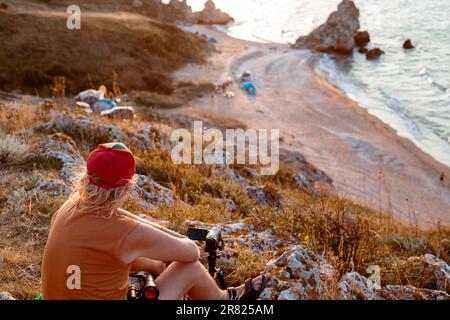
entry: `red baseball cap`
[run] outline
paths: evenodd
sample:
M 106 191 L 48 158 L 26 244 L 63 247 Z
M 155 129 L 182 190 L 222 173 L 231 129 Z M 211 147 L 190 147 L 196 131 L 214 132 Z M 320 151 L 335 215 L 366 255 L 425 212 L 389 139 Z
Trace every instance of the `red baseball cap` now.
M 126 185 L 132 178 L 135 173 L 135 158 L 132 153 L 123 143 L 115 142 L 111 143 L 101 144 L 89 155 L 87 162 L 87 173 L 89 177 L 89 182 L 92 184 L 105 189 L 114 189 Z

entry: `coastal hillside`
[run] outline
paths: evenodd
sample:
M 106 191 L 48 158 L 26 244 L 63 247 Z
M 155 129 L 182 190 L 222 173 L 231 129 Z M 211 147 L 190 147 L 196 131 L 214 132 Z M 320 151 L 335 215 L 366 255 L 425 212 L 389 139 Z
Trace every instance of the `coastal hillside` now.
M 128 6 L 121 6 L 114 1 L 106 1 L 101 4 L 81 6 L 82 25 L 80 30 L 68 30 L 66 26 L 67 17 L 63 1 L 6 1 L 7 10 L 0 10 L 0 38 L 2 42 L 2 49 L 0 53 L 0 91 L 17 91 L 38 96 L 50 96 L 56 93 L 71 96 L 82 90 L 104 84 L 111 88 L 120 82 L 120 90 L 128 92 L 134 90 L 170 94 L 177 88 L 170 78 L 170 72 L 187 63 L 201 63 L 206 61 L 209 51 L 207 41 L 190 33 L 184 32 L 172 24 L 159 21 L 138 13 L 127 10 Z
M 281 168 L 275 176 L 258 176 L 256 168 L 251 166 L 174 165 L 170 158 L 171 142 L 167 140 L 173 128 L 179 126 L 183 119 L 171 119 L 155 115 L 152 121 L 148 114 L 141 114 L 134 120 L 109 119 L 91 114 L 54 102 L 37 105 L 17 100 L 2 100 L 0 106 L 0 156 L 1 160 L 0 175 L 0 226 L 1 296 L 22 299 L 32 299 L 40 293 L 40 266 L 51 217 L 74 189 L 74 178 L 84 170 L 87 155 L 97 144 L 120 140 L 144 161 L 145 173 L 141 172 L 132 198 L 127 202 L 125 209 L 182 233 L 190 226 L 209 228 L 220 225 L 226 245 L 217 263 L 225 272 L 227 285 L 236 285 L 266 269 L 273 279 L 262 296 L 267 299 L 449 299 L 449 228 L 439 227 L 424 230 L 398 222 L 389 215 L 367 208 L 335 194 L 331 179 L 300 154 L 281 150 Z M 377 289 L 365 277 L 373 264 L 379 267 L 382 287 Z M 227 127 L 226 118 L 208 122 L 218 127 Z
M 98 144 L 121 140 L 143 162 L 138 174 L 136 186 L 123 209 L 184 234 L 191 227 L 207 228 L 220 227 L 225 246 L 219 253 L 218 266 L 224 270 L 226 286 L 236 286 L 264 271 L 272 278 L 260 298 L 269 300 L 331 299 L 450 300 L 450 227 L 440 223 L 423 225 L 399 218 L 409 214 L 400 208 L 400 216 L 388 206 L 368 205 L 342 193 L 339 173 L 346 176 L 355 189 L 375 199 L 377 193 L 359 187 L 348 173 L 356 170 L 377 176 L 377 164 L 387 162 L 386 171 L 404 177 L 403 166 L 420 163 L 414 152 L 405 151 L 408 145 L 357 107 L 313 71 L 314 56 L 308 51 L 297 51 L 286 46 L 238 41 L 207 27 L 190 26 L 183 31 L 170 22 L 141 14 L 131 1 L 105 1 L 104 7 L 79 1 L 90 8 L 83 19 L 82 30 L 68 31 L 65 27 L 65 14 L 60 1 L 6 1 L 8 8 L 0 10 L 0 36 L 5 48 L 0 55 L 0 99 L 0 299 L 35 299 L 41 292 L 41 262 L 52 216 L 75 189 L 78 176 L 86 170 L 86 157 Z M 172 132 L 179 128 L 192 129 L 193 120 L 202 120 L 205 127 L 221 129 L 278 127 L 284 130 L 280 139 L 280 168 L 274 176 L 261 176 L 257 165 L 176 165 L 170 157 L 174 144 L 170 139 Z M 83 89 L 95 89 L 103 84 L 111 96 L 122 97 L 126 113 L 99 113 L 72 100 Z M 255 72 L 257 96 L 249 96 L 232 78 L 225 93 L 219 92 L 223 80 L 238 75 L 249 67 Z M 387 141 L 403 148 L 394 155 L 404 161 L 399 165 L 384 146 Z M 345 144 L 337 138 L 336 119 L 340 119 Z M 420 162 L 432 176 L 436 171 L 425 160 Z M 198 244 L 202 253 L 201 262 L 207 264 L 203 242 Z M 377 148 L 361 140 L 376 137 Z M 408 171 L 408 180 L 397 179 L 402 186 L 413 181 Z M 286 86 L 277 86 L 279 79 L 285 79 Z M 385 186 L 384 192 L 389 198 L 391 189 Z M 41 45 L 26 46 L 33 41 Z

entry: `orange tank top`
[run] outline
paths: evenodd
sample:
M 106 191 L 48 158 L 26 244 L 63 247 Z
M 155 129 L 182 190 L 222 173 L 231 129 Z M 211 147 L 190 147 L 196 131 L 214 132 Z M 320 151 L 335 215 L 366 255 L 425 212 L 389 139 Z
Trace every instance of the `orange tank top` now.
M 126 298 L 128 286 L 128 277 L 131 265 L 123 262 L 119 254 L 120 247 L 127 235 L 137 226 L 139 222 L 123 215 L 117 214 L 109 218 L 90 213 L 84 213 L 74 210 L 65 211 L 63 207 L 53 216 L 48 238 L 45 249 L 42 264 L 42 289 L 43 299 L 81 300 L 85 299 L 122 300 Z

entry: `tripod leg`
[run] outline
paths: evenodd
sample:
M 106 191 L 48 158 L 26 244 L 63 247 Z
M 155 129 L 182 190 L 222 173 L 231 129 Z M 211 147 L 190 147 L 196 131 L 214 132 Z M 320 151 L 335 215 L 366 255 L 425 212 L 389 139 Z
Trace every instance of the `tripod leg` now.
M 219 285 L 221 289 L 225 289 L 225 284 L 224 275 L 223 271 L 219 268 L 217 268 L 216 271 L 217 279 L 219 283 Z

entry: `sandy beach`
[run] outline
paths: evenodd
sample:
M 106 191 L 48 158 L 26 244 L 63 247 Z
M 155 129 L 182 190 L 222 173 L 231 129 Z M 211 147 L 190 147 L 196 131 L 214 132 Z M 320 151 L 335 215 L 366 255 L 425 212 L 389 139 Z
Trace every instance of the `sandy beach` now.
M 167 113 L 180 113 L 233 118 L 245 123 L 249 128 L 279 128 L 282 139 L 280 147 L 302 153 L 311 162 L 331 177 L 338 193 L 378 210 L 389 212 L 406 222 L 423 226 L 439 224 L 450 225 L 450 169 L 423 152 L 407 139 L 399 137 L 388 125 L 371 115 L 325 79 L 316 68 L 317 57 L 307 51 L 290 49 L 287 45 L 256 43 L 232 38 L 211 28 L 189 26 L 189 31 L 197 31 L 216 38 L 218 52 L 212 56 L 207 66 L 190 65 L 179 70 L 173 75 L 179 81 L 212 81 L 218 83 L 230 76 L 237 77 L 246 70 L 252 71 L 257 89 L 257 97 L 248 97 L 235 83 L 231 89 L 235 94 L 234 98 L 228 99 L 218 95 L 201 98 L 180 109 L 167 111 Z

